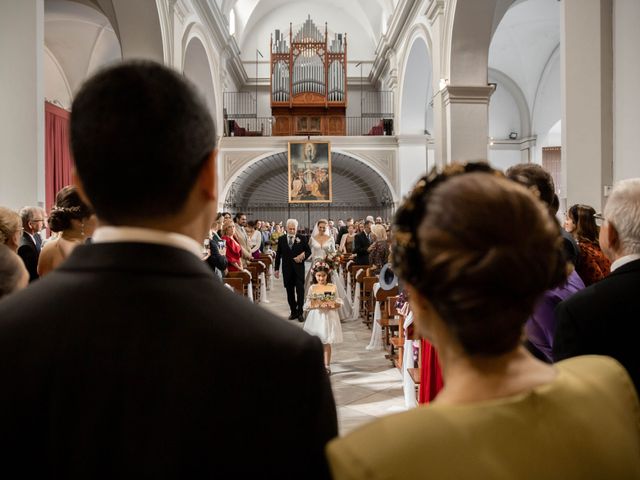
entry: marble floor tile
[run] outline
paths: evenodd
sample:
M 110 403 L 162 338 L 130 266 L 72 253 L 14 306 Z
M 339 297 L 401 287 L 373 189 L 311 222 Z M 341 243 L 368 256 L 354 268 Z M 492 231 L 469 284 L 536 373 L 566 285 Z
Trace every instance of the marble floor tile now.
M 372 421 L 381 416 L 404 411 L 405 407 L 401 373 L 385 357 L 385 351 L 368 351 L 364 348 L 370 343 L 371 331 L 359 319 L 342 323 L 344 342 L 332 346 L 331 382 L 338 413 L 339 433 L 343 435 L 364 424 Z M 289 309 L 286 300 L 286 293 L 280 280 L 273 279 L 268 294 L 269 303 L 259 304 L 264 308 L 294 325 L 302 327 L 302 323 L 287 320 Z

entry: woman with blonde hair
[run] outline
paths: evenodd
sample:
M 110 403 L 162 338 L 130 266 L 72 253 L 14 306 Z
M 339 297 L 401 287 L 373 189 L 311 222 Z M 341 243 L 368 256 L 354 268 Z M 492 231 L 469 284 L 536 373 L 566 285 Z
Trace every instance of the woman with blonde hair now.
M 4 207 L 0 207 L 0 244 L 3 244 L 15 252 L 17 252 L 20 242 L 20 238 L 22 234 L 22 221 L 18 213 L 14 212 L 14 211 Z
M 81 199 L 75 186 L 65 186 L 57 193 L 55 202 L 48 219 L 48 227 L 58 235 L 46 243 L 42 249 L 38 262 L 38 275 L 43 276 L 53 270 L 67 258 L 76 247 L 83 244 L 92 236 L 96 226 L 96 217 L 92 208 Z
M 640 407 L 634 386 L 625 370 L 613 358 L 598 356 L 577 357 L 550 365 L 535 359 L 521 344 L 524 324 L 543 292 L 566 281 L 566 269 L 559 226 L 545 207 L 529 190 L 493 171 L 487 164 L 449 165 L 444 172 L 433 171 L 421 180 L 396 213 L 394 229 L 394 269 L 407 289 L 417 331 L 437 348 L 445 384 L 433 403 L 401 414 L 383 417 L 329 444 L 327 449 L 334 479 L 383 479 L 460 478 L 488 479 L 595 478 L 640 478 Z

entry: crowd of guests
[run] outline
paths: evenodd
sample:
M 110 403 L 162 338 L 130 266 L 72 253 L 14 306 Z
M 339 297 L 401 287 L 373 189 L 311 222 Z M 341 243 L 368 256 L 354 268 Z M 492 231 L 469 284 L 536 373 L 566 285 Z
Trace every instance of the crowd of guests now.
M 242 216 L 216 215 L 216 133 L 207 106 L 180 73 L 151 62 L 128 62 L 100 71 L 83 85 L 74 99 L 70 123 L 72 151 L 81 189 L 61 195 L 49 215 L 57 236 L 42 248 L 43 210 L 0 211 L 2 273 L 11 264 L 16 286 L 24 286 L 29 266 L 19 252 L 23 240 L 32 242 L 41 259 L 48 249 L 51 257 L 34 272 L 44 277 L 0 300 L 0 459 L 6 472 L 17 471 L 24 477 L 86 478 L 155 477 L 396 479 L 415 478 L 640 478 L 639 364 L 636 346 L 640 268 L 640 179 L 624 180 L 615 185 L 600 216 L 583 207 L 570 208 L 564 235 L 555 216 L 558 204 L 549 175 L 536 165 L 515 166 L 504 174 L 483 163 L 453 164 L 424 176 L 398 208 L 391 229 L 394 268 L 404 284 L 417 331 L 437 348 L 445 384 L 431 405 L 377 420 L 339 439 L 336 412 L 321 341 L 223 288 L 203 259 L 202 239 L 209 241 L 206 255 L 224 257 L 228 269 L 241 267 L 264 245 L 265 227 Z M 388 225 L 369 219 L 340 227 L 333 241 L 359 264 L 386 263 L 389 249 Z M 319 269 L 315 281 L 325 287 Z

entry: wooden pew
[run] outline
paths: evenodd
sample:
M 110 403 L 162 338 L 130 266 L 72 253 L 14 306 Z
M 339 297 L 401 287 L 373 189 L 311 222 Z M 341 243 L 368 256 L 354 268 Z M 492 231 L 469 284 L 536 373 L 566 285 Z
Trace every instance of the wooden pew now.
M 241 294 L 239 295 L 244 295 L 244 289 L 243 282 L 242 278 L 225 277 L 223 280 L 225 284 L 229 285 L 233 288 L 235 292 Z
M 249 284 L 251 280 L 251 273 L 244 271 L 238 271 L 234 272 L 228 272 L 226 278 L 240 278 L 243 283 L 243 295 L 248 297 L 248 290 Z
M 375 305 L 374 301 L 373 290 L 374 284 L 380 280 L 375 276 L 362 276 L 361 299 L 361 312 L 363 312 L 364 322 L 370 329 L 372 325 Z

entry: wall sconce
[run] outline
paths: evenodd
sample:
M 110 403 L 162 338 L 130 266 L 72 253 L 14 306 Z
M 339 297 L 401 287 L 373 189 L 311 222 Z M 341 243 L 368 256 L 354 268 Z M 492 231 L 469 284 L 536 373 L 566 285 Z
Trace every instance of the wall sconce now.
M 511 131 L 508 136 L 509 139 L 512 140 L 516 140 L 518 136 L 517 132 L 513 131 Z

